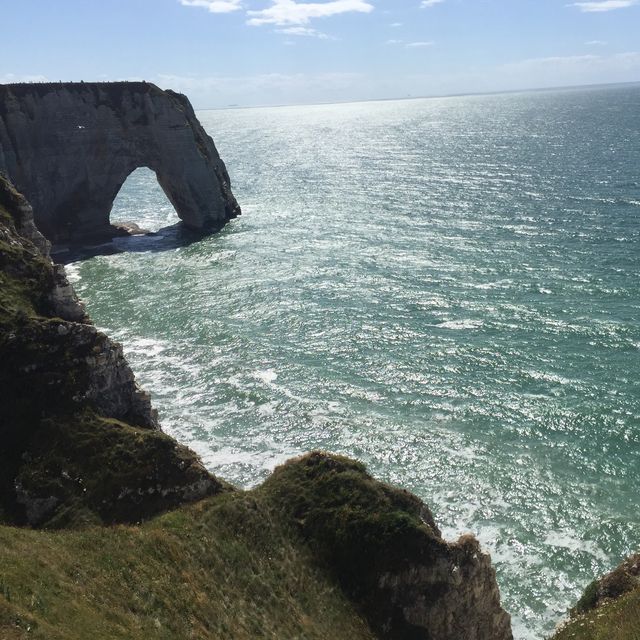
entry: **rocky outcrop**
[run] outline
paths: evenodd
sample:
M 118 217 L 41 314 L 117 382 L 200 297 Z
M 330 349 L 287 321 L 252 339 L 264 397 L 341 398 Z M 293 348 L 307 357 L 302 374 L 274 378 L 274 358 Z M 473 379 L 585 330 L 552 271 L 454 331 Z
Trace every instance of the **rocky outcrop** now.
M 223 484 L 206 472 L 194 454 L 160 432 L 156 413 L 151 404 L 149 394 L 139 388 L 120 346 L 94 327 L 67 280 L 62 266 L 54 266 L 46 254 L 49 246 L 33 224 L 31 207 L 6 179 L 0 175 L 0 388 L 2 392 L 0 415 L 0 520 L 37 525 L 63 522 L 82 512 L 87 519 L 98 518 L 105 522 L 135 521 L 176 505 L 222 490 Z
M 414 629 L 415 638 L 440 638 L 450 640 L 461 638 L 466 640 L 499 639 L 511 638 L 510 619 L 500 606 L 500 594 L 490 556 L 482 551 L 478 542 L 473 536 L 465 536 L 455 543 L 442 545 L 441 556 L 432 562 L 413 565 L 382 573 L 378 583 L 381 594 L 389 598 L 391 604 L 405 619 L 399 626 L 394 620 L 394 616 L 390 611 L 382 624 L 383 628 Z M 389 637 L 404 638 L 404 630 Z
M 637 640 L 640 636 L 640 552 L 624 560 L 616 569 L 590 584 L 574 608 L 570 610 L 570 617 L 559 624 L 551 640 L 601 640 L 605 639 L 626 640 Z
M 442 537 L 427 506 L 411 493 L 374 481 L 361 464 L 347 459 L 316 452 L 290 462 L 277 469 L 263 486 L 297 527 L 314 551 L 328 565 L 345 591 L 357 604 L 376 633 L 382 638 L 393 640 L 511 640 L 510 616 L 501 608 L 498 586 L 489 556 L 482 552 L 478 543 L 472 536 L 464 536 L 456 543 L 448 543 Z
M 4 176 L 0 176 L 0 206 L 3 206 L 6 212 L 11 212 L 12 222 L 15 226 L 15 229 L 20 236 L 30 241 L 39 251 L 44 256 L 48 258 L 51 246 L 50 243 L 40 232 L 36 227 L 33 214 L 33 210 L 30 204 L 22 194 L 18 192 L 8 179 Z
M 632 591 L 640 589 L 640 553 L 628 557 L 616 569 L 590 584 L 573 611 L 574 614 L 583 614 L 596 608 L 607 602 L 618 598 Z
M 137 425 L 157 429 L 157 414 L 151 406 L 149 395 L 137 386 L 132 372 L 122 353 L 122 348 L 94 327 L 68 281 L 62 265 L 53 265 L 47 255 L 49 244 L 34 226 L 31 206 L 6 179 L 0 177 L 0 202 L 5 218 L 0 229 L 0 240 L 4 249 L 0 265 L 6 296 L 0 310 L 0 322 L 7 327 L 0 340 L 5 371 L 9 377 L 4 388 L 15 390 L 9 402 L 5 402 L 5 411 L 9 411 L 14 404 L 29 398 L 31 390 L 46 388 L 52 392 L 46 406 L 46 411 L 54 411 L 58 404 L 66 404 L 71 399 L 78 404 L 89 402 L 101 415 L 130 420 Z M 28 399 L 24 404 L 31 414 L 39 405 Z M 66 390 L 55 397 L 55 389 Z
M 96 241 L 122 233 L 109 225 L 109 216 L 114 199 L 130 173 L 138 167 L 149 167 L 156 173 L 158 181 L 184 224 L 196 230 L 219 228 L 241 211 L 231 191 L 229 176 L 212 140 L 200 125 L 187 98 L 172 91 L 163 91 L 153 84 L 141 82 L 116 83 L 77 83 L 0 85 L 0 167 L 32 204 L 37 228 L 53 243 Z

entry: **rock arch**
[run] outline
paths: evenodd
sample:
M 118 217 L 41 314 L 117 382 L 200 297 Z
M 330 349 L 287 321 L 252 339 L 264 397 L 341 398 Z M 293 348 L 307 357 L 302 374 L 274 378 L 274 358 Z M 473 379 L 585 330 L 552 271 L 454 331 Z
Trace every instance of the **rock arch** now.
M 135 169 L 128 175 L 114 200 L 109 216 L 110 224 L 114 226 L 127 229 L 135 233 L 137 229 L 157 231 L 163 228 L 175 225 L 179 220 L 176 210 L 159 184 L 156 173 L 148 167 L 140 167 Z M 151 215 L 152 221 L 148 220 Z
M 36 223 L 45 236 L 55 243 L 80 243 L 108 238 L 115 233 L 108 220 L 113 202 L 129 174 L 139 167 L 148 167 L 155 172 L 160 185 L 185 225 L 196 230 L 217 229 L 241 212 L 231 191 L 229 176 L 212 140 L 203 129 L 186 96 L 143 82 L 118 82 L 114 83 L 49 83 L 0 86 L 0 166 L 32 204 Z

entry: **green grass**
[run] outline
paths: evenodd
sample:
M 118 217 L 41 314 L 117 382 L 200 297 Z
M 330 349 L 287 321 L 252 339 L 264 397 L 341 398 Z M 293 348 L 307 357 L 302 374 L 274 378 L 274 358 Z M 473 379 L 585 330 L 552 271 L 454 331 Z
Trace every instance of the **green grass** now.
M 553 636 L 553 640 L 640 640 L 640 589 L 636 589 L 614 600 L 605 603 L 585 614 L 580 615 L 572 619 Z
M 280 518 L 263 491 L 228 493 L 167 514 L 139 527 L 92 527 L 79 531 L 34 531 L 0 526 L 0 637 L 7 640 L 26 638 L 53 640 L 120 639 L 125 640 L 225 638 L 242 640 L 251 638 L 304 639 L 349 638 L 353 640 L 372 640 L 371 632 L 327 572 L 318 565 L 306 543 Z

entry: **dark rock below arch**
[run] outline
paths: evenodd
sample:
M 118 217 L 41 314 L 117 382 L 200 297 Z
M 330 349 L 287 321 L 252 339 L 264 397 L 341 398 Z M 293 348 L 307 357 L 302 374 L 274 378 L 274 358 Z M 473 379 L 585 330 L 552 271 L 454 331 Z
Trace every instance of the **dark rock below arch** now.
M 143 82 L 117 82 L 112 83 L 55 83 L 0 85 L 0 171 L 4 171 L 32 204 L 36 225 L 48 239 L 55 243 L 83 243 L 106 239 L 119 233 L 109 222 L 109 215 L 115 198 L 128 175 L 138 167 L 148 167 L 155 172 L 159 183 L 181 219 L 190 229 L 203 230 L 219 228 L 241 211 L 231 191 L 228 173 L 213 143 L 197 119 L 186 96 Z

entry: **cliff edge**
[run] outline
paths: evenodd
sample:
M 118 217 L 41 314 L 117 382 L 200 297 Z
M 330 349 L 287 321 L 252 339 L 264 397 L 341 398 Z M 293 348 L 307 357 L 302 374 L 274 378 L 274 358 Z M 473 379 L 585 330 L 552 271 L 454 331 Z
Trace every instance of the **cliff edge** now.
M 591 583 L 586 589 L 582 597 L 570 613 L 570 618 L 562 624 L 551 640 L 637 640 L 640 636 L 640 554 L 635 554 L 623 561 L 616 569 Z
M 63 524 L 80 519 L 93 522 L 135 521 L 171 507 L 221 490 L 223 486 L 205 471 L 194 454 L 161 433 L 149 395 L 138 387 L 120 346 L 94 327 L 65 277 L 63 267 L 53 265 L 47 254 L 48 244 L 34 226 L 30 204 L 0 174 L 0 387 L 2 394 L 0 410 L 0 522 L 38 526 Z
M 138 167 L 148 167 L 155 172 L 159 183 L 184 224 L 195 230 L 217 229 L 241 212 L 231 191 L 229 174 L 211 139 L 199 123 L 187 98 L 172 91 L 164 91 L 152 84 L 143 82 L 115 82 L 111 83 L 55 83 L 0 85 L 0 168 L 32 204 L 36 226 L 53 243 L 80 243 L 104 240 L 118 233 L 109 223 L 109 215 L 115 198 L 128 175 Z
M 360 463 L 318 451 L 283 465 L 262 485 L 251 491 L 239 491 L 206 472 L 195 454 L 161 432 L 148 395 L 139 389 L 119 346 L 94 327 L 60 269 L 47 256 L 48 244 L 33 224 L 31 206 L 6 179 L 0 176 L 0 387 L 3 393 L 0 415 L 0 637 L 12 639 L 151 639 L 348 638 L 352 640 L 512 640 L 509 616 L 501 607 L 494 569 L 474 538 L 467 536 L 454 543 L 445 542 L 427 506 L 412 494 L 374 480 Z

